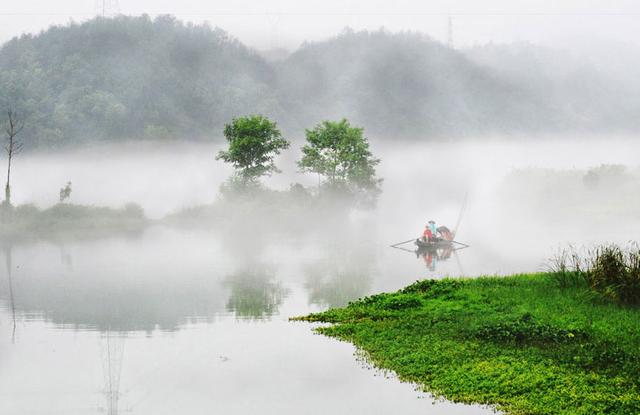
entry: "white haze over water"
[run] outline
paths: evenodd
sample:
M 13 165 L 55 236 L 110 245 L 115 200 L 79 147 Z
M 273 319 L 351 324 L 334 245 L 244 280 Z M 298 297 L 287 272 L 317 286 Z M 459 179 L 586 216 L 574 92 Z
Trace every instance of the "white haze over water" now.
M 181 210 L 214 203 L 233 169 L 214 158 L 225 142 L 220 136 L 210 143 L 182 141 L 123 142 L 54 152 L 30 151 L 15 156 L 12 172 L 12 201 L 46 208 L 57 204 L 60 188 L 72 181 L 70 203 L 117 208 L 134 201 L 155 221 L 138 231 L 16 241 L 0 241 L 0 414 L 63 413 L 209 414 L 213 413 L 324 414 L 385 413 L 422 414 L 490 414 L 492 409 L 437 401 L 355 360 L 353 345 L 313 334 L 310 324 L 288 322 L 289 317 L 340 306 L 369 294 L 400 289 L 418 279 L 544 271 L 549 258 L 561 247 L 636 240 L 640 232 L 640 139 L 636 136 L 481 137 L 458 141 L 399 141 L 387 136 L 372 141 L 372 153 L 381 159 L 377 174 L 385 180 L 376 210 L 343 212 L 350 220 L 305 239 L 287 232 L 262 233 L 259 221 L 236 233 L 207 224 L 189 227 L 161 219 Z M 199 0 L 110 0 L 120 7 L 106 10 L 106 15 L 172 14 L 182 21 L 218 26 L 247 45 L 260 50 L 295 49 L 303 42 L 325 39 L 348 27 L 358 30 L 418 31 L 447 43 L 448 17 L 452 16 L 453 46 L 458 49 L 489 43 L 532 42 L 567 50 L 586 59 L 598 71 L 627 86 L 625 99 L 631 95 L 640 29 L 640 3 L 629 0 L 570 0 L 546 4 L 531 0 L 340 1 L 248 0 L 206 3 Z M 71 0 L 24 0 L 0 5 L 0 42 L 57 25 L 86 21 L 100 14 L 101 1 Z M 426 259 L 389 245 L 418 236 L 429 219 L 453 228 L 466 201 L 457 239 L 471 246 L 428 269 Z M 266 187 L 285 191 L 295 181 L 313 189 L 319 178 L 297 172 L 301 141 L 288 136 L 294 143 L 275 163 L 284 171 L 265 180 Z M 599 169 L 603 165 L 624 165 L 624 171 Z M 515 73 L 529 75 L 527 67 L 515 66 Z M 6 171 L 6 158 L 1 157 L 0 172 Z
M 498 264 L 478 268 L 477 272 L 529 271 L 547 257 L 551 249 L 566 243 L 591 243 L 599 241 L 624 241 L 634 238 L 630 230 L 638 228 L 639 217 L 620 217 L 619 211 L 603 212 L 592 217 L 583 212 L 569 220 L 562 220 L 570 211 L 569 200 L 533 214 L 525 210 L 529 202 L 518 205 L 518 200 L 504 200 L 504 180 L 516 171 L 524 169 L 549 169 L 584 174 L 588 169 L 604 164 L 623 164 L 631 174 L 638 174 L 640 145 L 635 138 L 556 138 L 517 140 L 498 140 L 426 143 L 377 141 L 372 144 L 373 153 L 382 160 L 378 168 L 379 176 L 384 178 L 383 191 L 376 211 L 354 212 L 353 219 L 369 221 L 371 234 L 362 236 L 385 246 L 419 234 L 427 220 L 434 219 L 440 224 L 454 226 L 466 194 L 468 200 L 457 239 L 473 245 L 475 250 L 490 250 L 494 255 L 519 245 L 510 255 L 514 258 L 526 253 L 530 260 L 524 269 L 503 268 Z M 220 145 L 195 143 L 148 142 L 51 154 L 25 154 L 16 159 L 13 180 L 14 198 L 17 203 L 34 203 L 42 208 L 57 203 L 58 191 L 67 181 L 73 182 L 72 203 L 120 207 L 131 201 L 140 204 L 150 218 L 157 219 L 182 209 L 215 202 L 219 187 L 231 173 L 230 167 L 214 159 Z M 298 145 L 294 145 L 276 161 L 284 172 L 266 179 L 266 185 L 276 189 L 287 189 L 290 183 L 297 182 L 312 187 L 317 184 L 317 176 L 298 173 L 295 161 L 299 156 Z M 586 194 L 586 211 L 603 196 L 601 190 Z M 533 200 L 544 204 L 544 198 L 558 199 L 559 194 L 531 194 Z M 625 189 L 615 190 L 623 202 Z M 538 258 L 527 248 L 534 247 Z M 583 186 L 579 180 L 571 186 Z M 558 178 L 549 177 L 550 184 Z M 520 188 L 526 194 L 525 183 Z
M 492 409 L 434 401 L 410 386 L 368 370 L 353 357 L 354 346 L 313 334 L 308 323 L 290 323 L 287 318 L 336 306 L 373 293 L 397 290 L 421 278 L 460 275 L 502 274 L 542 270 L 555 249 L 567 243 L 624 242 L 640 233 L 638 140 L 633 138 L 559 138 L 551 139 L 469 141 L 452 143 L 374 142 L 371 149 L 382 161 L 377 172 L 386 180 L 377 211 L 351 213 L 350 224 L 314 239 L 262 235 L 259 224 L 247 235 L 234 236 L 208 227 L 196 229 L 158 223 L 140 232 L 90 239 L 66 239 L 2 244 L 0 278 L 0 413 L 73 413 L 118 412 L 109 396 L 117 396 L 122 413 L 158 414 L 260 413 L 275 414 L 323 413 L 490 414 Z M 232 171 L 214 158 L 219 145 L 176 142 L 148 142 L 57 153 L 25 153 L 15 159 L 14 201 L 47 207 L 57 202 L 58 189 L 69 180 L 73 182 L 72 203 L 119 206 L 131 201 L 140 203 L 154 219 L 180 209 L 215 201 L 218 187 Z M 466 193 L 468 203 L 457 238 L 471 245 L 430 270 L 414 253 L 390 248 L 389 244 L 417 236 L 429 218 L 453 227 Z M 295 159 L 299 157 L 296 144 L 277 161 L 284 172 L 266 181 L 273 188 L 286 189 L 292 180 L 314 186 L 316 177 L 296 173 Z M 625 164 L 627 173 L 593 188 L 585 187 L 584 175 L 588 168 L 605 164 Z M 107 393 L 116 384 L 117 395 Z

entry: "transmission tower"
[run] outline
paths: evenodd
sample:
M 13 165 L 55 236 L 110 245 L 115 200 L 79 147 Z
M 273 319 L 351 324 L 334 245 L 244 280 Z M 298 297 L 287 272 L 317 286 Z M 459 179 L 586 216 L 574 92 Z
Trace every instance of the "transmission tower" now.
M 102 358 L 105 387 L 104 392 L 107 406 L 106 411 L 106 415 L 118 415 L 119 411 L 119 401 L 121 396 L 120 391 L 120 377 L 122 365 L 122 360 L 124 348 L 124 337 L 122 334 L 114 333 L 109 330 L 104 334 L 102 345 Z
M 453 31 L 453 20 L 451 16 L 448 17 L 447 26 L 447 43 L 450 48 L 454 48 Z
M 118 0 L 96 0 L 95 4 L 96 12 L 99 15 L 103 17 L 108 17 L 118 15 L 120 12 L 119 4 Z

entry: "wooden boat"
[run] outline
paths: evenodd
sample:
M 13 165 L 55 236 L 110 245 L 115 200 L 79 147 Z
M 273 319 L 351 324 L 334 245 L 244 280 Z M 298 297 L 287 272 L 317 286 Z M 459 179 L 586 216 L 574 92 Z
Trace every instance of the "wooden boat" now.
M 439 238 L 437 239 L 433 239 L 430 241 L 426 241 L 420 238 L 415 240 L 414 244 L 421 250 L 433 250 L 453 247 L 454 241 L 447 240 Z

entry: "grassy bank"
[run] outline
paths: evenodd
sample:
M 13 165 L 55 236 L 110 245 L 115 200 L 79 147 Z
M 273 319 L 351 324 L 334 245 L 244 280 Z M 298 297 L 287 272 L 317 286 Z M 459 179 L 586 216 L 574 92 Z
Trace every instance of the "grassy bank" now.
M 303 317 L 298 320 L 336 323 L 317 329 L 323 334 L 352 342 L 367 354 L 370 362 L 381 368 L 393 370 L 403 380 L 416 382 L 435 395 L 460 402 L 490 404 L 507 413 L 520 414 L 640 414 L 640 309 L 622 306 L 594 296 L 587 286 L 561 287 L 549 273 L 507 277 L 486 277 L 474 279 L 454 279 L 420 281 L 398 292 L 367 297 L 345 307 Z
M 115 232 L 122 232 L 138 230 L 147 225 L 148 221 L 141 207 L 131 203 L 121 208 L 99 207 L 61 203 L 45 209 L 40 209 L 33 205 L 21 205 L 14 207 L 0 206 L 0 238 L 12 239 L 62 236 L 107 234 Z

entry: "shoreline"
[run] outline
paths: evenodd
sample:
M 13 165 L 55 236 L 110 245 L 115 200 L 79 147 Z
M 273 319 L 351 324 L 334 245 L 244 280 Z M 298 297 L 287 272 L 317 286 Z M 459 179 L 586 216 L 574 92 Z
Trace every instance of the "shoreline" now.
M 550 273 L 537 273 L 498 277 L 486 277 L 419 281 L 399 291 L 366 297 L 341 308 L 291 319 L 301 321 L 333 323 L 316 329 L 319 333 L 353 343 L 375 367 L 394 372 L 401 380 L 412 382 L 436 397 L 463 403 L 489 405 L 507 414 L 640 414 L 640 308 L 623 306 L 593 295 L 585 284 L 562 288 Z

